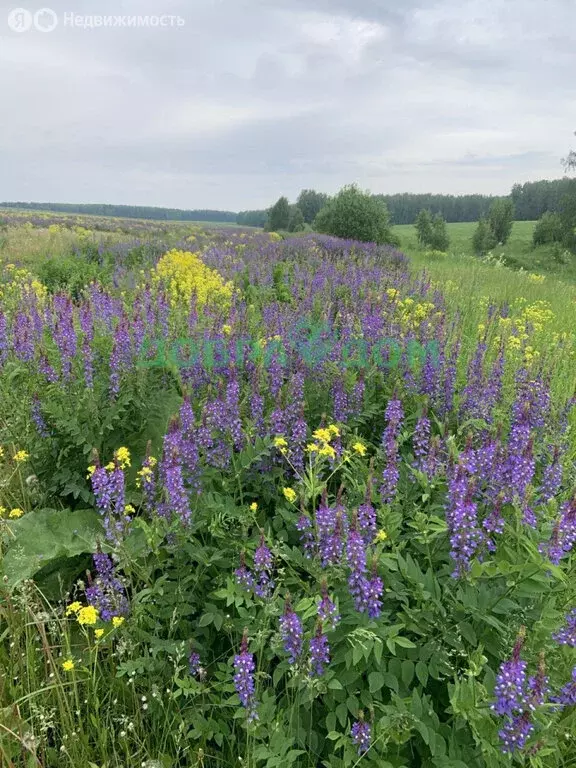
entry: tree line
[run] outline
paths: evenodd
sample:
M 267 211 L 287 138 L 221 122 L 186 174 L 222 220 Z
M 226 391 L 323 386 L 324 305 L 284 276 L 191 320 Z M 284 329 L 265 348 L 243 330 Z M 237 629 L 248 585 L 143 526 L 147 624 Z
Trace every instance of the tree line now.
M 72 214 L 93 215 L 122 218 L 133 218 L 153 220 L 221 222 L 236 223 L 238 214 L 235 212 L 203 209 L 193 210 L 184 210 L 169 208 L 146 206 L 138 206 L 103 204 L 80 204 L 25 202 L 1 202 L 0 208 L 7 208 L 51 212 Z

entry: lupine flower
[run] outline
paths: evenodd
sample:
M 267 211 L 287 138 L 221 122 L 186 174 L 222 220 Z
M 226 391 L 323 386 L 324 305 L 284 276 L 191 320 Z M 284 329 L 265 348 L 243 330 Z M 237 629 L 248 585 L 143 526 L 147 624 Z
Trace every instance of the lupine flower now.
M 385 415 L 387 425 L 384 431 L 382 441 L 386 463 L 382 476 L 382 484 L 380 489 L 380 493 L 383 503 L 391 503 L 396 495 L 396 491 L 399 478 L 399 471 L 398 462 L 399 458 L 397 441 L 400 433 L 401 423 L 404 415 L 401 402 L 393 398 L 389 402 L 386 408 Z
M 382 608 L 382 598 L 384 590 L 384 585 L 382 580 L 377 573 L 377 560 L 375 557 L 372 564 L 372 572 L 371 577 L 366 580 L 364 590 L 364 602 L 368 616 L 372 619 L 376 619 L 380 616 Z
M 576 667 L 573 668 L 572 675 L 572 680 L 565 685 L 561 690 L 558 696 L 552 697 L 551 701 L 567 706 L 572 706 L 576 705 Z
M 371 724 L 363 719 L 363 713 L 359 711 L 359 720 L 352 725 L 351 732 L 352 742 L 357 748 L 358 754 L 362 756 L 364 754 L 370 749 L 372 734 Z
M 85 592 L 89 604 L 95 608 L 104 621 L 109 621 L 113 619 L 126 616 L 129 612 L 129 604 L 125 588 L 116 574 L 115 568 L 110 556 L 100 551 L 94 554 L 93 559 L 97 578 L 89 580 L 89 585 Z
M 492 706 L 493 711 L 500 715 L 512 716 L 523 712 L 528 706 L 527 673 L 527 663 L 521 659 L 520 655 L 525 641 L 525 630 L 522 629 L 515 643 L 511 659 L 501 664 L 496 680 L 494 692 L 497 700 Z
M 300 619 L 294 611 L 289 598 L 287 598 L 285 603 L 284 614 L 279 618 L 280 630 L 284 645 L 284 649 L 289 655 L 289 663 L 294 664 L 302 652 L 303 636 L 303 627 Z
M 318 605 L 318 615 L 320 620 L 326 624 L 330 625 L 333 630 L 335 628 L 340 619 L 335 603 L 332 600 L 329 595 L 326 581 L 324 580 L 321 586 L 321 598 Z
M 366 580 L 366 573 L 367 569 L 365 544 L 361 534 L 358 530 L 358 523 L 356 514 L 353 518 L 349 531 L 346 548 L 348 565 L 350 569 L 350 574 L 348 580 L 349 591 L 354 600 L 356 609 L 362 613 L 366 607 L 366 593 L 367 589 Z
M 420 471 L 426 474 L 428 467 L 428 457 L 430 449 L 430 443 L 431 423 L 425 411 L 416 424 L 413 436 L 413 445 L 415 458 L 414 467 Z
M 485 539 L 478 525 L 477 505 L 473 498 L 475 488 L 473 479 L 469 477 L 464 467 L 460 462 L 450 474 L 448 486 L 448 507 L 446 513 L 446 517 L 450 533 L 451 550 L 450 554 L 456 565 L 453 575 L 456 578 L 461 576 L 470 569 L 472 559 Z
M 240 556 L 240 567 L 234 572 L 236 583 L 248 591 L 252 591 L 254 587 L 254 576 L 247 567 L 245 561 L 245 554 L 243 551 Z
M 370 474 L 368 478 L 364 503 L 358 507 L 358 523 L 363 537 L 366 544 L 370 543 L 375 539 L 377 528 L 377 524 L 376 511 L 371 502 L 372 490 L 372 475 Z
M 39 435 L 43 438 L 49 437 L 49 432 L 41 410 L 41 404 L 38 395 L 34 394 L 32 399 L 31 416 L 36 426 Z
M 201 659 L 199 654 L 195 652 L 191 652 L 188 659 L 189 667 L 189 672 L 191 676 L 195 677 L 198 673 L 200 666 Z
M 311 676 L 323 676 L 325 669 L 325 665 L 330 664 L 330 653 L 329 644 L 327 636 L 323 633 L 322 622 L 318 621 L 316 632 L 310 641 L 310 656 L 312 668 L 311 672 Z
M 309 517 L 303 514 L 301 515 L 296 524 L 297 530 L 301 533 L 300 540 L 305 554 L 308 559 L 312 558 L 314 556 L 316 549 L 316 542 L 313 531 L 313 524 Z
M 259 546 L 256 550 L 254 557 L 254 569 L 258 577 L 258 579 L 254 586 L 255 593 L 258 597 L 265 598 L 269 597 L 274 587 L 274 583 L 270 579 L 270 575 L 273 565 L 273 561 L 272 554 L 267 546 L 265 542 L 264 534 L 262 531 Z
M 255 691 L 254 672 L 256 667 L 253 655 L 248 652 L 248 641 L 247 630 L 244 630 L 240 648 L 240 653 L 234 657 L 234 667 L 235 671 L 234 680 L 235 687 L 240 699 L 242 706 L 247 710 L 247 717 L 249 722 L 258 719 L 256 708 Z
M 553 453 L 553 457 L 551 461 L 547 463 L 544 469 L 539 494 L 539 503 L 545 504 L 552 500 L 558 493 L 561 487 L 563 474 L 563 470 L 562 463 L 560 459 L 560 449 L 556 446 Z
M 562 645 L 567 645 L 572 647 L 576 647 L 576 609 L 572 609 L 567 615 L 565 621 L 565 626 L 556 633 L 552 635 L 553 639 L 558 643 Z
M 564 502 L 560 508 L 559 518 L 553 530 L 550 541 L 546 547 L 540 547 L 547 551 L 548 556 L 553 564 L 558 565 L 563 556 L 571 551 L 576 541 L 576 495 L 572 500 Z
M 515 716 L 506 722 L 502 729 L 499 732 L 499 737 L 502 743 L 502 751 L 505 753 L 511 753 L 517 750 L 523 750 L 530 735 L 534 729 L 529 712 L 523 712 L 522 714 Z

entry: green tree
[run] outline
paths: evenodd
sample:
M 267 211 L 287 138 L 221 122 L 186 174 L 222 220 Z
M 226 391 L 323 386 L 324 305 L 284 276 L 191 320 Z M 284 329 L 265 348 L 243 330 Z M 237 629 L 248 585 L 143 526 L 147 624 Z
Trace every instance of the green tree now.
M 328 195 L 309 189 L 303 189 L 299 195 L 296 204 L 301 211 L 305 222 L 311 224 L 314 220 L 319 212 L 327 203 L 329 199 Z
M 373 196 L 367 191 L 362 191 L 354 184 L 343 187 L 317 215 L 314 224 L 315 229 L 320 232 L 343 238 L 369 242 L 397 244 L 397 240 L 391 230 L 389 213 L 385 203 Z
M 419 244 L 423 247 L 429 246 L 433 235 L 433 222 L 431 212 L 427 209 L 422 209 L 417 216 L 415 224 Z
M 291 205 L 289 222 L 287 228 L 289 232 L 299 232 L 305 230 L 305 222 L 303 214 L 300 208 L 296 205 L 292 206 Z
M 489 223 L 487 219 L 482 218 L 478 223 L 478 225 L 473 237 L 473 249 L 477 256 L 482 256 L 496 246 L 497 242 L 492 231 Z
M 537 223 L 533 233 L 533 245 L 536 246 L 557 242 L 562 242 L 565 236 L 564 225 L 561 215 L 554 212 L 546 211 L 542 216 Z
M 442 215 L 439 213 L 434 216 L 432 223 L 432 235 L 430 245 L 432 249 L 440 251 L 446 251 L 449 247 L 450 241 L 445 220 Z
M 290 219 L 290 205 L 288 199 L 283 196 L 269 209 L 268 218 L 266 229 L 270 231 L 286 230 L 288 227 Z
M 504 198 L 495 201 L 491 206 L 488 216 L 488 223 L 491 231 L 496 243 L 505 244 L 508 240 L 512 230 L 514 219 L 514 205 L 511 198 Z

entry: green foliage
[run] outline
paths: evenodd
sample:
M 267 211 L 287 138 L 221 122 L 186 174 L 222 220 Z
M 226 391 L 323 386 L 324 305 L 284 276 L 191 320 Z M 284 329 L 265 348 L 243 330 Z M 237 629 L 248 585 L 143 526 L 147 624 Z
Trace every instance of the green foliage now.
M 65 561 L 83 554 L 96 552 L 97 540 L 102 538 L 102 527 L 100 517 L 94 509 L 42 509 L 6 524 L 8 529 L 5 535 L 6 550 L 1 564 L 2 572 L 11 588 L 42 571 L 46 572 L 56 562 L 64 588 L 62 595 L 71 587 L 71 581 L 67 583 L 64 577 Z M 81 571 L 76 571 L 72 576 L 78 576 Z M 39 580 L 45 584 L 45 577 Z
M 303 189 L 299 195 L 296 204 L 302 213 L 304 221 L 308 224 L 312 223 L 322 208 L 327 204 L 329 199 L 328 195 L 309 189 Z
M 305 222 L 303 214 L 301 209 L 298 205 L 290 206 L 290 217 L 287 229 L 290 232 L 302 232 L 305 228 Z
M 509 239 L 512 229 L 514 218 L 514 205 L 511 199 L 499 199 L 492 204 L 488 215 L 488 223 L 492 234 L 497 244 L 505 244 Z
M 497 242 L 487 219 L 481 219 L 478 223 L 472 241 L 474 252 L 478 257 L 484 255 L 496 246 Z
M 281 197 L 269 210 L 266 228 L 269 231 L 287 230 L 290 222 L 290 206 L 287 197 Z
M 68 290 L 73 296 L 78 297 L 83 289 L 97 278 L 102 276 L 102 272 L 96 264 L 88 262 L 82 258 L 71 256 L 60 256 L 45 260 L 39 265 L 37 270 L 39 278 L 51 293 Z
M 395 239 L 390 226 L 390 219 L 386 205 L 374 197 L 368 192 L 363 192 L 355 185 L 350 185 L 342 188 L 319 213 L 315 219 L 314 226 L 319 232 L 344 238 L 381 244 L 394 243 Z
M 564 237 L 564 228 L 561 216 L 557 213 L 546 211 L 536 224 L 533 235 L 533 242 L 534 246 L 563 242 Z
M 432 220 L 432 215 L 428 209 L 422 209 L 418 215 L 415 222 L 415 226 L 418 238 L 418 242 L 420 246 L 424 247 L 429 245 L 431 241 L 433 233 Z
M 418 241 L 421 247 L 429 248 L 435 251 L 445 252 L 448 248 L 450 243 L 445 220 L 441 214 L 436 214 L 433 218 L 429 210 L 423 209 L 418 216 L 415 226 L 418 237 Z

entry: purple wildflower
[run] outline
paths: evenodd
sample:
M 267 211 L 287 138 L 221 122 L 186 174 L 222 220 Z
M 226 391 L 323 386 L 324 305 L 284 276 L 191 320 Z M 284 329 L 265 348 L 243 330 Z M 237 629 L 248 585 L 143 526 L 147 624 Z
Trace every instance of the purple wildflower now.
M 116 616 L 126 616 L 129 611 L 129 605 L 124 586 L 116 574 L 113 562 L 109 555 L 98 551 L 93 557 L 96 574 L 95 580 L 90 579 L 89 585 L 85 592 L 89 604 L 95 607 L 104 621 L 109 621 Z
M 245 554 L 243 551 L 240 556 L 240 567 L 234 572 L 236 583 L 248 591 L 252 591 L 254 587 L 254 577 L 250 570 L 247 567 L 245 561 Z
M 198 674 L 200 668 L 200 664 L 201 660 L 199 654 L 195 652 L 191 652 L 188 659 L 189 667 L 189 674 L 194 677 Z
M 565 706 L 571 706 L 576 705 L 576 667 L 574 667 L 572 673 L 572 680 L 565 685 L 561 690 L 558 696 L 553 697 L 552 701 L 559 703 Z
M 497 700 L 492 706 L 493 711 L 502 716 L 512 716 L 523 713 L 528 706 L 527 674 L 526 676 L 527 664 L 520 656 L 525 639 L 525 630 L 522 628 L 516 641 L 511 658 L 501 664 L 496 680 L 494 692 Z
M 318 605 L 318 615 L 320 620 L 330 625 L 333 630 L 340 619 L 335 603 L 332 600 L 329 595 L 326 581 L 323 581 L 321 587 L 321 598 Z
M 296 528 L 301 534 L 300 539 L 305 555 L 308 559 L 312 558 L 315 553 L 316 547 L 316 543 L 314 535 L 312 531 L 313 525 L 309 517 L 303 514 L 301 515 L 296 524 Z
M 371 724 L 363 719 L 362 711 L 359 714 L 359 720 L 352 725 L 351 732 L 352 742 L 357 748 L 358 754 L 361 755 L 365 754 L 369 750 L 371 743 Z
M 372 475 L 370 474 L 368 478 L 364 503 L 358 507 L 358 523 L 363 537 L 366 544 L 371 543 L 375 538 L 377 530 L 377 524 L 376 511 L 371 502 L 372 490 Z
M 382 598 L 384 590 L 384 585 L 382 580 L 377 573 L 377 560 L 375 557 L 372 564 L 372 572 L 371 577 L 366 580 L 364 588 L 364 601 L 369 618 L 375 619 L 380 616 L 382 608 Z
M 254 655 L 248 652 L 248 641 L 247 630 L 244 630 L 240 648 L 240 653 L 234 657 L 234 667 L 235 671 L 234 680 L 234 684 L 242 705 L 246 710 L 249 723 L 258 718 L 256 708 L 254 675 L 255 667 Z
M 572 609 L 567 615 L 565 621 L 565 626 L 556 633 L 552 635 L 553 639 L 558 643 L 562 645 L 567 645 L 572 647 L 576 647 L 576 609 Z
M 571 551 L 576 541 L 576 495 L 571 500 L 564 502 L 560 508 L 559 518 L 553 530 L 551 538 L 546 548 L 548 556 L 553 564 L 558 565 L 563 556 Z
M 38 395 L 34 394 L 32 399 L 31 416 L 36 426 L 39 435 L 43 438 L 49 437 L 49 432 L 42 413 L 40 400 Z
M 323 632 L 322 623 L 320 620 L 317 625 L 316 634 L 310 639 L 310 656 L 312 668 L 311 671 L 311 676 L 323 676 L 325 669 L 325 665 L 330 664 L 330 650 L 327 636 Z
M 280 630 L 284 645 L 284 649 L 289 655 L 289 663 L 294 664 L 302 652 L 303 636 L 303 627 L 300 619 L 294 611 L 291 604 L 290 598 L 286 598 L 284 613 L 280 618 Z
M 268 599 L 274 587 L 274 582 L 270 580 L 270 575 L 273 565 L 273 561 L 272 554 L 266 544 L 263 531 L 261 532 L 260 543 L 255 553 L 254 560 L 254 570 L 258 576 L 258 580 L 254 587 L 255 594 L 259 597 Z

